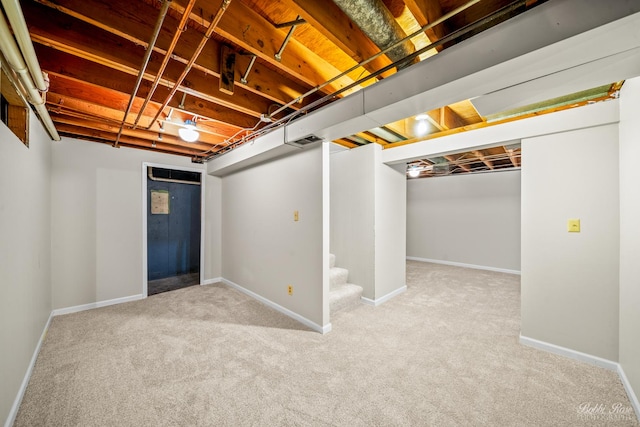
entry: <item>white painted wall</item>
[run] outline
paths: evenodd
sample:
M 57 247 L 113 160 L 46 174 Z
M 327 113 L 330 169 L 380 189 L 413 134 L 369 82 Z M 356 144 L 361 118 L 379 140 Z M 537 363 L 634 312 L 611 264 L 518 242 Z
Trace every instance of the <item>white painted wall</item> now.
M 377 144 L 371 144 L 331 155 L 331 205 L 330 240 L 331 252 L 336 255 L 336 266 L 349 269 L 349 282 L 363 287 L 363 297 L 371 300 L 375 300 L 405 286 L 406 230 L 405 220 L 406 214 L 406 178 L 403 165 L 393 167 L 383 164 L 381 157 L 382 147 Z
M 64 138 L 62 142 L 54 145 L 52 157 L 53 165 L 51 177 L 52 199 L 52 281 L 54 310 L 113 299 L 138 295 L 142 294 L 142 162 L 149 162 L 175 166 L 183 166 L 205 170 L 205 166 L 192 164 L 188 158 L 127 148 L 114 149 L 110 146 Z M 216 263 L 219 259 L 220 233 L 210 231 L 216 224 L 206 224 L 205 248 L 214 248 L 211 254 L 205 252 L 205 271 L 212 276 L 204 279 L 218 277 L 220 268 Z M 210 189 L 206 188 L 205 211 L 206 217 L 215 219 L 215 210 L 220 208 L 215 195 L 216 189 L 215 185 Z M 216 179 L 207 177 L 207 183 Z
M 378 300 L 406 286 L 406 213 L 407 205 L 406 192 L 407 188 L 406 169 L 404 164 L 392 166 L 384 165 L 381 160 L 382 147 L 377 144 L 372 144 L 375 148 L 375 233 L 375 291 L 374 300 Z
M 25 147 L 4 124 L 0 122 L 0 361 L 0 423 L 8 418 L 31 359 L 51 311 L 51 194 L 49 182 L 51 167 L 51 142 L 34 115 L 30 115 L 30 149 Z
M 294 154 L 250 167 L 222 178 L 222 277 L 321 326 L 328 324 L 328 319 L 324 319 L 323 296 L 324 288 L 323 269 L 323 148 L 319 145 Z M 290 297 L 287 293 L 287 285 L 293 285 L 294 291 Z M 299 210 L 299 221 L 294 221 L 294 213 Z
M 620 348 L 619 361 L 635 393 L 636 397 L 640 397 L 640 264 L 639 260 L 640 250 L 640 199 L 639 195 L 640 171 L 636 160 L 640 158 L 640 121 L 638 115 L 640 108 L 640 77 L 625 82 L 621 92 L 620 122 L 619 126 L 620 162 L 620 326 Z M 640 418 L 640 406 L 636 406 L 636 410 Z
M 374 234 L 375 186 L 374 172 L 375 166 L 375 147 L 372 143 L 358 148 L 331 154 L 330 159 L 330 252 L 336 255 L 336 266 L 349 269 L 349 282 L 363 287 L 363 297 L 375 299 L 375 238 Z
M 205 188 L 206 194 L 205 198 L 206 202 L 205 211 L 205 254 L 207 261 L 205 264 L 205 279 L 216 279 L 222 277 L 222 249 L 221 245 L 222 209 L 222 182 L 221 178 L 210 176 L 205 174 Z
M 493 173 L 469 174 L 423 179 L 410 179 L 407 184 L 407 256 L 432 260 L 460 263 L 493 268 L 520 271 L 520 170 Z
M 522 172 L 522 308 L 521 332 L 524 336 L 614 361 L 618 360 L 619 282 L 619 180 L 618 125 L 613 124 L 536 137 L 522 140 L 523 165 Z M 581 233 L 567 233 L 567 221 L 570 217 L 581 219 Z

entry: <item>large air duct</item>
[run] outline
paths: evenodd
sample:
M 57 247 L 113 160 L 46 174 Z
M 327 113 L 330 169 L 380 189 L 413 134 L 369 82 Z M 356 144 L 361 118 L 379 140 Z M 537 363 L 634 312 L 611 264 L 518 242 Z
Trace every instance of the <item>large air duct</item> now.
M 381 0 L 333 0 L 338 7 L 382 50 L 396 43 L 407 36 Z M 398 63 L 398 70 L 418 61 L 417 58 L 410 61 L 403 62 L 402 60 L 411 54 L 415 52 L 415 47 L 411 41 L 407 41 L 390 50 L 387 55 L 392 61 Z

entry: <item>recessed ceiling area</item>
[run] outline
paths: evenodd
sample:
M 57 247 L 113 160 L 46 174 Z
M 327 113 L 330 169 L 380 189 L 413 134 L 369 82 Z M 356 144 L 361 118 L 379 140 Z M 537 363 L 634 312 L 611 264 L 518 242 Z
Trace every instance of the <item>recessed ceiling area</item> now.
M 438 137 L 499 124 L 511 121 L 578 107 L 617 98 L 624 82 L 618 82 L 555 98 L 541 102 L 483 117 L 479 115 L 473 106 L 473 101 L 466 101 L 457 104 L 470 106 L 468 115 L 463 117 L 448 107 L 441 108 L 394 123 L 393 127 L 405 126 L 409 131 L 413 138 L 385 145 L 389 148 L 410 143 L 431 140 L 436 144 Z M 519 143 L 512 144 L 426 158 L 410 162 L 407 166 L 407 177 L 412 178 L 421 178 L 443 176 L 458 174 L 497 171 L 521 167 L 521 154 Z M 445 118 L 445 110 L 450 123 L 457 127 L 439 126 L 434 124 L 434 118 Z

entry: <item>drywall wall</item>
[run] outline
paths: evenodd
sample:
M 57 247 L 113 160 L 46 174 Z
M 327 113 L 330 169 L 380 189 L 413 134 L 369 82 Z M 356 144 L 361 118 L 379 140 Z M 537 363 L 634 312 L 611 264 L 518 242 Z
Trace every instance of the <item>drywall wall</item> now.
M 491 268 L 520 271 L 520 170 L 493 173 L 469 174 L 423 179 L 410 179 L 407 184 L 407 255 L 411 257 L 467 264 Z
M 250 167 L 222 178 L 222 276 L 229 281 L 299 315 L 318 326 L 325 326 L 329 320 L 324 318 L 323 297 L 324 290 L 323 267 L 323 149 L 320 144 L 288 156 Z M 293 295 L 288 295 L 287 290 L 288 285 L 293 285 Z M 294 211 L 299 212 L 299 221 L 294 221 Z
M 619 361 L 634 391 L 636 398 L 640 398 L 640 334 L 638 330 L 640 323 L 640 263 L 637 258 L 640 253 L 640 201 L 638 186 L 640 182 L 640 169 L 637 164 L 637 160 L 640 156 L 640 122 L 637 115 L 640 110 L 640 77 L 625 81 L 621 91 L 620 104 L 619 142 L 620 156 L 620 306 Z M 640 418 L 640 408 L 636 400 L 636 412 Z
M 30 148 L 25 147 L 4 124 L 0 123 L 0 358 L 0 422 L 4 423 L 9 415 L 32 357 L 51 312 L 51 284 L 50 280 L 51 264 L 51 194 L 49 180 L 51 169 L 51 142 L 35 116 L 30 114 Z
M 205 166 L 192 164 L 188 158 L 126 148 L 115 149 L 110 146 L 64 138 L 62 142 L 55 144 L 52 153 L 52 173 L 51 177 L 52 199 L 52 272 L 53 308 L 58 309 L 138 295 L 142 294 L 142 162 L 149 162 L 170 166 L 181 166 L 205 170 Z M 205 247 L 219 244 L 219 234 L 209 233 L 206 237 Z M 216 271 L 209 265 L 215 261 L 205 253 L 205 271 Z M 205 215 L 207 211 L 208 200 L 205 200 Z
M 521 332 L 523 336 L 613 361 L 618 361 L 619 273 L 619 218 L 618 125 L 612 124 L 537 137 L 522 139 L 522 229 Z M 567 221 L 574 218 L 581 220 L 581 233 L 567 232 Z
M 375 299 L 375 237 L 374 233 L 375 185 L 374 173 L 375 167 L 375 144 L 371 144 L 357 148 L 330 154 L 330 250 L 336 257 L 336 266 L 348 269 L 349 273 L 348 281 L 363 288 L 363 297 Z
M 393 166 L 384 165 L 381 161 L 382 146 L 373 143 L 375 153 L 375 234 L 375 290 L 374 301 L 378 301 L 382 298 L 406 286 L 406 210 L 407 206 L 406 197 L 406 166 L 402 164 Z
M 215 280 L 220 278 L 222 274 L 222 249 L 221 244 L 222 198 L 221 178 L 205 175 L 205 199 L 206 203 L 205 212 L 205 250 L 206 259 L 209 260 L 205 264 L 205 278 L 209 280 Z
M 336 266 L 349 269 L 349 282 L 363 287 L 363 297 L 374 301 L 405 286 L 406 230 L 405 226 L 406 206 L 406 177 L 403 165 L 389 166 L 382 163 L 381 157 L 382 147 L 377 144 L 371 144 L 349 150 L 331 154 L 330 235 L 331 252 L 336 255 Z

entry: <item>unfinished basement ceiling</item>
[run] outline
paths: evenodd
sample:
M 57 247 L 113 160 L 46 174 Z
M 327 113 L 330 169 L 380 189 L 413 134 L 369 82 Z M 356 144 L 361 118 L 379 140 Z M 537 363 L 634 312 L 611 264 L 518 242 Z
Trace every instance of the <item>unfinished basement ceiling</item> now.
M 279 0 L 177 0 L 169 1 L 147 0 L 28 0 L 20 2 L 41 67 L 49 75 L 50 87 L 46 99 L 50 114 L 60 135 L 118 146 L 125 146 L 189 156 L 197 162 L 225 152 L 247 141 L 247 136 L 274 121 L 289 121 L 398 72 L 398 68 L 409 67 L 487 28 L 534 7 L 545 0 L 430 0 L 359 0 L 355 1 Z M 463 101 L 425 113 L 430 135 L 485 123 L 470 101 Z M 370 142 L 386 145 L 410 143 L 426 136 L 417 136 L 412 129 L 418 119 L 414 117 L 335 141 L 349 148 Z M 181 139 L 178 132 L 194 125 L 200 136 L 191 144 Z
M 413 129 L 413 139 L 385 145 L 391 147 L 421 141 L 436 139 L 437 137 L 498 124 L 520 119 L 582 106 L 597 102 L 605 102 L 609 100 L 618 98 L 620 90 L 624 82 L 614 83 L 567 95 L 482 117 L 477 113 L 478 119 L 472 123 L 466 123 L 458 116 L 450 121 L 455 127 L 444 126 L 434 123 L 436 119 L 445 117 L 444 113 L 449 107 L 439 109 L 392 124 L 392 126 L 407 126 Z M 407 176 L 411 179 L 436 177 L 470 173 L 502 171 L 506 169 L 520 168 L 522 163 L 522 155 L 520 144 L 516 142 L 510 144 L 464 152 L 456 153 L 416 160 L 407 164 Z M 453 111 L 446 112 L 450 117 L 457 114 Z M 465 102 L 473 106 L 473 100 Z

